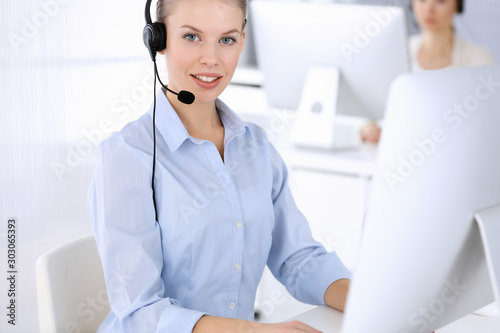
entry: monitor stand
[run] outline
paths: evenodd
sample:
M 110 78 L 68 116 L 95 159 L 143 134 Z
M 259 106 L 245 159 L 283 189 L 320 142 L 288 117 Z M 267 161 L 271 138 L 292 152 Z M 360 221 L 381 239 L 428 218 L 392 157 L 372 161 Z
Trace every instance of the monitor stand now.
M 474 215 L 474 219 L 478 224 L 483 245 L 490 278 L 494 295 L 496 301 L 474 312 L 475 314 L 487 316 L 500 316 L 500 204 L 497 205 L 478 211 Z
M 300 146 L 327 149 L 337 149 L 356 148 L 360 145 L 359 132 L 360 127 L 366 120 L 362 118 L 345 116 L 337 114 L 337 105 L 340 75 L 339 69 L 335 67 L 311 67 L 308 71 L 295 121 L 292 130 L 291 139 L 294 144 Z

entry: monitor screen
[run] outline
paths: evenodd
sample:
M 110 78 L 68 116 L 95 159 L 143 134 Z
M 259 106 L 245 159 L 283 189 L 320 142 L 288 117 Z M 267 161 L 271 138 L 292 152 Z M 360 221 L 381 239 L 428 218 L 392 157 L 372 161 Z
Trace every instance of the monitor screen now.
M 355 333 L 378 332 L 431 332 L 494 301 L 492 285 L 479 228 L 474 219 L 475 212 L 500 204 L 500 130 L 500 65 L 472 68 L 456 69 L 404 75 L 395 80 L 390 93 L 384 127 L 379 149 L 377 167 L 361 245 L 345 313 L 343 332 Z M 499 242 L 500 235 L 493 235 Z
M 279 1 L 261 1 L 255 0 L 250 3 L 252 26 L 258 66 L 264 74 L 264 86 L 270 107 L 297 110 L 308 71 L 313 66 L 338 68 L 340 75 L 337 108 L 338 114 L 376 119 L 382 119 L 390 84 L 396 76 L 409 70 L 409 59 L 407 47 L 407 29 L 404 9 L 396 7 L 338 4 L 313 2 Z

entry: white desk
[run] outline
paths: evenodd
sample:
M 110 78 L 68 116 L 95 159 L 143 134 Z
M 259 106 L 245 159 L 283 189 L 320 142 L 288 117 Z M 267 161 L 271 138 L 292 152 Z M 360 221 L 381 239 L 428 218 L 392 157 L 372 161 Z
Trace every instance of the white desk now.
M 485 317 L 471 314 L 456 321 L 436 331 L 435 333 L 500 333 L 500 316 L 494 317 Z M 289 320 L 297 320 L 305 323 L 325 333 L 340 333 L 343 316 L 342 312 L 323 306 L 315 308 L 300 315 L 292 318 Z
M 287 147 L 288 149 L 281 149 L 282 155 L 286 163 L 290 168 L 307 170 L 321 172 L 334 173 L 342 175 L 366 178 L 371 178 L 375 171 L 376 161 L 377 147 L 369 145 L 362 145 L 358 148 L 354 149 L 348 149 L 336 151 L 326 151 L 293 147 Z
M 319 306 L 298 316 L 292 318 L 288 321 L 296 320 L 300 321 L 325 333 L 341 333 L 341 326 L 343 317 L 343 313 L 334 309 L 324 306 Z

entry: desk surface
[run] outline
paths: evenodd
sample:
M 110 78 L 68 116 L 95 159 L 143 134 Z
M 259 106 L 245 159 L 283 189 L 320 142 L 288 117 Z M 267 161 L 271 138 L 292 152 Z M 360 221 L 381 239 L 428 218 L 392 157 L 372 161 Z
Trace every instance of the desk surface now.
M 375 173 L 376 161 L 377 147 L 363 144 L 356 148 L 333 151 L 325 151 L 295 147 L 294 148 L 291 143 L 289 149 L 281 149 L 280 151 L 284 160 L 290 168 L 299 169 L 312 170 L 322 172 L 328 172 L 353 176 L 365 177 L 369 178 Z
M 436 331 L 435 333 L 496 333 L 500 332 L 500 316 L 494 317 L 487 317 L 471 314 L 460 319 Z M 323 306 L 315 308 L 300 315 L 292 318 L 289 320 L 298 320 L 323 332 L 324 333 L 340 333 L 343 316 L 342 312 Z
M 341 333 L 341 326 L 343 317 L 343 313 L 334 309 L 324 306 L 319 306 L 300 315 L 290 319 L 290 321 L 295 320 L 300 321 L 325 333 Z

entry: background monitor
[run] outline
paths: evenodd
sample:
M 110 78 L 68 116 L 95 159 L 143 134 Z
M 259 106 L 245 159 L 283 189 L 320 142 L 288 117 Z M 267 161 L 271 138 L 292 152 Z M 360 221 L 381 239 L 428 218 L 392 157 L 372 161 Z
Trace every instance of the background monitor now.
M 390 93 L 384 128 L 379 149 L 377 168 L 373 182 L 373 189 L 365 223 L 364 233 L 344 316 L 343 332 L 355 333 L 378 332 L 431 332 L 492 302 L 493 298 L 492 281 L 488 273 L 483 246 L 478 228 L 473 217 L 477 211 L 500 204 L 500 132 L 497 127 L 500 122 L 500 65 L 403 75 L 395 81 Z M 500 235 L 490 235 L 497 238 L 496 244 L 500 241 Z
M 264 86 L 270 107 L 297 110 L 308 70 L 312 66 L 334 66 L 340 70 L 340 80 L 338 93 L 337 114 L 365 117 L 373 119 L 383 118 L 389 85 L 398 74 L 409 71 L 409 59 L 407 47 L 407 30 L 404 10 L 396 7 L 356 5 L 288 1 L 261 1 L 255 0 L 250 3 L 252 25 L 258 65 L 264 75 Z

